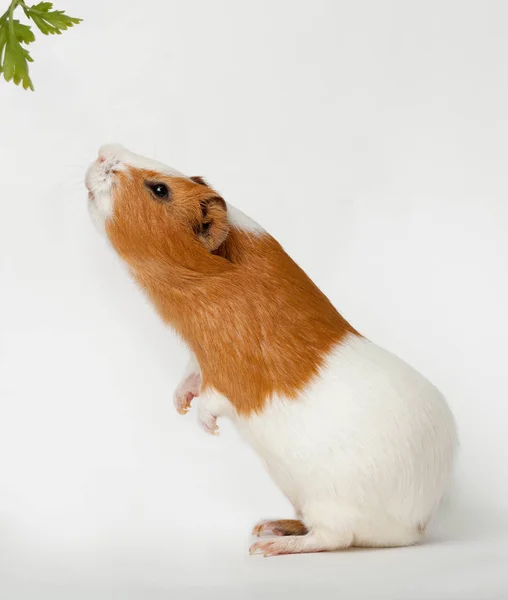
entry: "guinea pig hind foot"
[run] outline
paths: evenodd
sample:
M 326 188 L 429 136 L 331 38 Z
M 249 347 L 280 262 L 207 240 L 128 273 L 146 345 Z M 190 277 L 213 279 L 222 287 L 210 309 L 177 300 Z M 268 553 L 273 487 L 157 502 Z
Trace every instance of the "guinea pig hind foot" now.
M 292 535 L 285 537 L 270 538 L 256 542 L 250 548 L 249 553 L 252 555 L 257 554 L 261 554 L 266 557 L 288 554 L 313 553 L 339 550 L 350 547 L 353 542 L 353 535 L 344 532 L 344 535 L 329 531 L 324 532 L 318 531 L 311 531 L 304 535 Z

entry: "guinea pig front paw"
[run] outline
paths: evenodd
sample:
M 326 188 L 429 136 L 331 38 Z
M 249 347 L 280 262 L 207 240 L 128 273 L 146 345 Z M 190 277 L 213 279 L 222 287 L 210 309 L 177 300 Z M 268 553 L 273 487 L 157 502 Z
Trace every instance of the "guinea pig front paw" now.
M 174 402 L 177 412 L 182 415 L 186 414 L 190 409 L 192 400 L 196 396 L 192 392 L 188 391 L 188 392 L 175 393 L 174 398 Z
M 182 415 L 186 414 L 190 409 L 192 400 L 199 395 L 199 393 L 201 382 L 201 377 L 199 373 L 197 374 L 192 374 L 186 377 L 178 386 L 174 394 L 174 404 L 178 413 Z
M 210 412 L 205 410 L 200 410 L 198 419 L 200 424 L 206 433 L 213 435 L 219 435 L 219 428 L 217 424 L 217 417 Z

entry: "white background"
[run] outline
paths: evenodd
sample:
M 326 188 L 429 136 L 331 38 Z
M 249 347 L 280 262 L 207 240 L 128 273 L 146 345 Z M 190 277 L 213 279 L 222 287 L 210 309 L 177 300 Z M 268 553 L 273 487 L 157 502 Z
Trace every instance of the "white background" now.
M 60 0 L 57 5 L 86 21 L 60 37 L 39 38 L 33 48 L 35 94 L 0 82 L 0 596 L 2 600 L 211 598 L 290 597 L 420 599 L 506 598 L 508 547 L 506 430 L 508 419 L 507 319 L 508 3 L 501 1 L 193 1 Z M 220 438 L 207 437 L 197 426 L 194 413 L 182 419 L 174 411 L 171 397 L 187 358 L 178 340 L 163 325 L 89 221 L 82 179 L 100 144 L 114 141 L 188 172 L 206 176 L 224 197 L 263 224 L 314 279 L 358 330 L 413 364 L 442 389 L 456 414 L 462 445 L 455 489 L 427 546 L 405 550 L 361 551 L 267 559 L 247 556 L 250 528 L 260 517 L 291 517 L 291 509 L 229 423 L 222 423 Z

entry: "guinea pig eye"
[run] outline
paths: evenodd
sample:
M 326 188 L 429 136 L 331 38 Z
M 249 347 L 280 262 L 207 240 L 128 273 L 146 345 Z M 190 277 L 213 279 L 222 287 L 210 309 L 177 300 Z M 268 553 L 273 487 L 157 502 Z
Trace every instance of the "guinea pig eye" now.
M 153 182 L 147 182 L 147 186 L 156 197 L 161 200 L 168 200 L 170 195 L 170 191 L 167 185 L 163 183 Z

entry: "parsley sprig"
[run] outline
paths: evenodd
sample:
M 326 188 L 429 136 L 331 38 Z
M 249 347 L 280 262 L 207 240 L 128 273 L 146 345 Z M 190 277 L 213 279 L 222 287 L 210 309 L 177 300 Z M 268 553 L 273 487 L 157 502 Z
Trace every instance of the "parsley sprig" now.
M 34 42 L 35 36 L 31 26 L 22 23 L 13 17 L 15 11 L 20 5 L 26 17 L 31 20 L 43 35 L 60 34 L 69 28 L 80 23 L 81 19 L 68 16 L 62 11 L 53 9 L 52 2 L 40 2 L 32 6 L 27 6 L 23 0 L 12 0 L 8 9 L 0 18 L 0 72 L 7 82 L 12 81 L 17 85 L 22 85 L 24 89 L 35 89 L 29 74 L 29 63 L 34 62 L 26 46 Z

